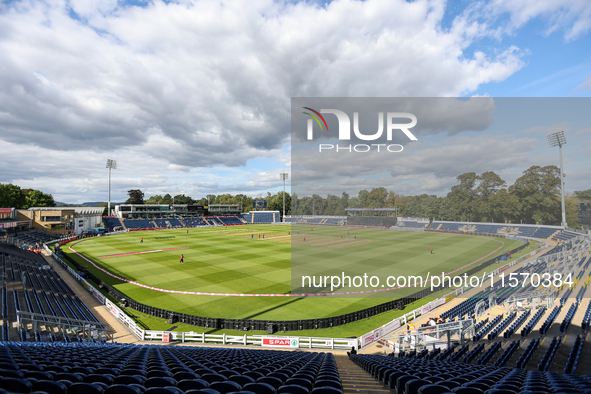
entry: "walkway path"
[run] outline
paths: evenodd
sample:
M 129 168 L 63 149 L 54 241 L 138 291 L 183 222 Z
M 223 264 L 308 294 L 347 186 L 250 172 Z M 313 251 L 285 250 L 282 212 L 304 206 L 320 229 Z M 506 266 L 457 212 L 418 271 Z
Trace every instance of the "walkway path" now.
M 374 378 L 357 365 L 351 361 L 346 354 L 335 354 L 335 359 L 338 369 L 340 378 L 342 382 L 344 394 L 381 394 L 390 393 L 390 390 L 381 384 Z

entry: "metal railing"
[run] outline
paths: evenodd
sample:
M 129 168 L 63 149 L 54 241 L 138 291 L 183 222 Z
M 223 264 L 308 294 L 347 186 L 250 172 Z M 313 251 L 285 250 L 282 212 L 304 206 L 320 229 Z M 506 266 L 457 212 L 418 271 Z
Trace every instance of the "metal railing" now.
M 91 321 L 67 318 L 17 310 L 17 329 L 21 332 L 32 332 L 32 335 L 27 335 L 34 338 L 35 333 L 60 334 L 64 337 L 74 337 L 84 339 L 90 342 L 94 339 L 98 341 L 113 341 L 113 337 L 115 330 L 110 327 L 101 327 L 103 324 Z

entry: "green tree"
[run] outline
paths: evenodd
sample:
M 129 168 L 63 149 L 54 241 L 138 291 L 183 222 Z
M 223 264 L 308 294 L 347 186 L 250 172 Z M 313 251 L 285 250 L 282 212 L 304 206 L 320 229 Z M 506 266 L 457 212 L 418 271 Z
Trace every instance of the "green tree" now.
M 0 184 L 0 207 L 5 208 L 9 208 L 24 209 L 26 206 L 26 196 L 19 186 L 11 184 Z
M 465 173 L 457 177 L 459 184 L 452 187 L 447 196 L 450 200 L 453 213 L 456 220 L 466 221 L 467 220 L 476 220 L 476 215 L 474 214 L 473 203 L 477 195 L 475 188 L 478 180 L 477 174 L 473 172 Z
M 501 188 L 506 186 L 506 181 L 502 180 L 500 176 L 493 172 L 489 171 L 483 173 L 477 177 L 479 183 L 476 188 L 476 192 L 479 198 L 488 198 L 492 195 L 498 192 Z
M 367 208 L 367 201 L 369 196 L 369 192 L 366 190 L 360 190 L 358 194 L 358 208 Z
M 580 202 L 578 198 L 571 196 L 565 196 L 566 222 L 567 220 L 568 227 L 573 228 L 579 229 L 582 227 L 578 220 L 578 203 Z
M 580 200 L 583 200 L 580 202 L 590 202 L 591 200 L 591 189 L 587 189 L 589 190 L 578 191 L 574 191 L 574 196 Z
M 291 195 L 285 191 L 285 215 L 291 215 Z M 281 191 L 277 193 L 276 198 L 277 203 L 281 206 L 278 210 L 282 213 L 280 214 L 283 215 L 283 200 L 284 192 L 282 191 Z
M 536 223 L 554 225 L 559 225 L 561 221 L 560 194 L 560 172 L 558 167 L 552 165 L 543 167 L 537 166 L 533 166 L 523 172 L 523 175 L 515 181 L 514 185 L 509 188 L 509 193 L 517 196 L 521 204 L 521 212 L 520 216 L 524 223 Z
M 26 208 L 35 207 L 55 207 L 55 202 L 51 194 L 46 194 L 38 190 L 33 190 L 26 194 Z
M 507 188 L 503 188 L 491 196 L 488 201 L 491 217 L 492 220 L 497 223 L 503 223 L 520 222 L 521 203 L 517 195 L 508 193 Z
M 339 205 L 340 199 L 335 195 L 328 194 L 326 200 L 323 214 L 326 215 L 335 215 Z
M 500 178 L 500 176 L 493 172 L 489 171 L 484 173 L 477 177 L 478 181 L 478 185 L 475 190 L 476 194 L 472 204 L 473 206 L 473 211 L 476 215 L 475 220 L 488 222 L 495 219 L 491 205 L 491 197 L 497 193 L 502 187 L 506 186 L 506 182 Z
M 353 197 L 348 200 L 349 208 L 359 208 L 361 207 L 359 201 L 358 197 Z
M 152 196 L 146 200 L 145 201 L 146 204 L 163 204 L 163 197 L 160 195 L 154 195 L 156 196 Z
M 125 204 L 144 204 L 144 194 L 141 190 L 135 189 L 133 190 L 129 190 L 128 192 L 129 198 L 126 200 Z
M 378 208 L 382 208 L 386 207 L 386 201 L 388 196 L 388 192 L 385 187 L 377 187 L 379 188 L 374 188 L 369 192 L 366 203 L 368 207 Z
M 316 194 L 313 194 L 311 204 L 312 202 L 312 212 L 307 214 L 317 215 L 321 215 L 324 211 L 325 207 L 325 200 L 320 196 Z

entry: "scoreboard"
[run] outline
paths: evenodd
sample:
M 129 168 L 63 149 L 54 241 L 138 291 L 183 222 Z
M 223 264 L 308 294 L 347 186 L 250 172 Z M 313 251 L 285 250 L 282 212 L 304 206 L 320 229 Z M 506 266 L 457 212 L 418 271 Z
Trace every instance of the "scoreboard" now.
M 208 214 L 208 207 L 203 205 L 188 205 L 187 207 L 187 211 L 193 213 L 195 213 L 201 216 L 207 216 Z
M 591 203 L 579 203 L 578 206 L 578 220 L 580 224 L 587 225 L 591 226 Z
M 267 200 L 253 200 L 253 208 L 267 208 Z

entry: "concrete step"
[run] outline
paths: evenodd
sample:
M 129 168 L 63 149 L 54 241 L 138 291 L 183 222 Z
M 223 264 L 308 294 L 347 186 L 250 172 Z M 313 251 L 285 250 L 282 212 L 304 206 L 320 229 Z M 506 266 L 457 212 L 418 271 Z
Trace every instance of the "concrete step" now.
M 339 373 L 340 378 L 342 382 L 344 394 L 381 394 L 390 393 L 390 390 L 379 382 L 372 376 L 367 373 L 361 368 L 350 360 L 348 356 L 344 354 L 335 354 L 335 359 Z

